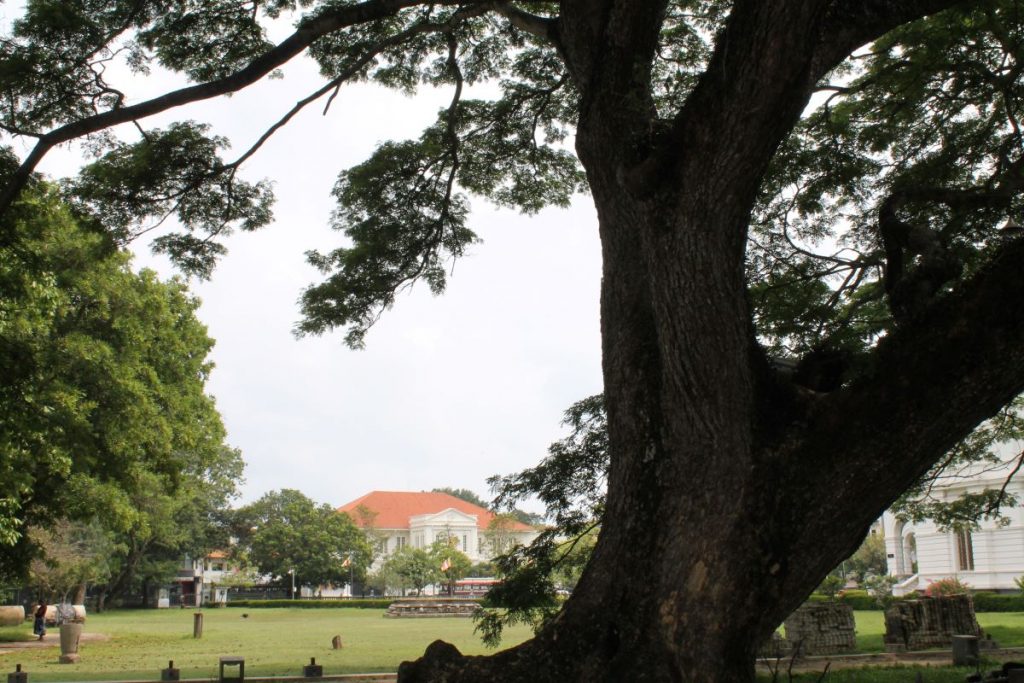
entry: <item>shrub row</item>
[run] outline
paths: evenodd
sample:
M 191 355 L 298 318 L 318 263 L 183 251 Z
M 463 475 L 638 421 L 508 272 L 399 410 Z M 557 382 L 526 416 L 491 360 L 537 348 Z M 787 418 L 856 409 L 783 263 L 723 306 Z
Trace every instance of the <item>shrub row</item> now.
M 867 591 L 859 589 L 846 590 L 836 596 L 835 601 L 850 605 L 855 610 L 882 610 L 883 608 L 876 599 L 867 593 Z M 813 594 L 808 600 L 816 602 L 829 601 L 828 597 L 822 594 Z
M 357 598 L 353 599 L 333 600 L 300 599 L 294 600 L 286 599 L 250 600 L 246 599 L 229 601 L 228 605 L 232 607 L 261 608 L 295 607 L 300 608 L 352 608 L 375 609 L 386 609 L 394 600 L 390 598 Z
M 1018 594 L 1000 594 L 989 592 L 976 592 L 973 597 L 976 612 L 1024 612 L 1024 595 Z
M 357 598 L 353 599 L 332 600 L 302 599 L 297 600 L 281 599 L 258 600 L 254 599 L 233 600 L 228 603 L 230 607 L 262 608 L 294 607 L 301 608 L 342 608 L 385 609 L 395 600 L 391 598 Z M 973 595 L 976 612 L 1024 612 L 1024 594 L 1000 594 L 989 592 L 978 592 Z M 837 601 L 850 605 L 855 611 L 878 611 L 884 608 L 864 590 L 854 589 L 845 591 L 836 597 Z M 813 601 L 827 601 L 829 597 L 819 594 L 814 594 L 808 600 Z
M 981 591 L 973 594 L 973 600 L 976 612 L 1024 612 L 1024 595 L 1018 594 L 1003 594 Z M 879 611 L 883 609 L 876 599 L 863 590 L 854 589 L 845 591 L 836 597 L 837 601 L 850 605 L 854 610 Z M 810 597 L 810 601 L 828 601 L 828 597 L 821 594 L 814 594 Z M 892 598 L 889 600 L 899 600 L 899 598 Z M 906 597 L 921 597 L 916 595 Z

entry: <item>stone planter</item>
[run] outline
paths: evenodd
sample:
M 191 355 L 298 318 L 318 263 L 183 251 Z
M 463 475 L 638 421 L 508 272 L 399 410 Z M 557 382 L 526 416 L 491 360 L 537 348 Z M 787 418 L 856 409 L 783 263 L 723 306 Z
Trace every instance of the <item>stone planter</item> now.
M 78 623 L 65 623 L 60 625 L 60 642 L 61 650 L 60 663 L 72 663 L 77 662 L 79 658 L 78 651 L 80 638 L 82 631 L 82 625 Z

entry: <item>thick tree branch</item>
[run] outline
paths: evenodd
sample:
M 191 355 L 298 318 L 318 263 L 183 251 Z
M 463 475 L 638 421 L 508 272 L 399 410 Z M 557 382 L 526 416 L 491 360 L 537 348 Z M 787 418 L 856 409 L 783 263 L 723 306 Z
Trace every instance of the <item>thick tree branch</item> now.
M 639 193 L 651 193 L 686 176 L 687 160 L 696 179 L 707 175 L 708 159 L 687 157 L 687 151 L 707 140 L 721 140 L 720 163 L 731 172 L 735 170 L 736 160 L 744 158 L 749 192 L 754 192 L 771 155 L 795 123 L 821 78 L 860 46 L 905 23 L 955 5 L 958 0 L 874 0 L 852 3 L 842 0 L 807 0 L 785 3 L 767 3 L 756 0 L 737 0 L 726 26 L 717 39 L 707 70 L 664 136 L 652 148 L 651 155 L 630 172 L 630 188 Z
M 640 112 L 647 119 L 655 114 L 650 99 L 649 76 L 668 0 L 639 3 L 628 0 L 564 0 L 558 29 L 568 67 L 585 99 L 581 113 L 581 124 L 591 112 L 592 103 L 599 100 L 601 93 L 614 93 L 613 101 L 604 104 L 617 106 L 620 111 Z
M 357 5 L 343 6 L 303 22 L 293 34 L 242 69 L 226 77 L 176 90 L 135 105 L 109 110 L 62 126 L 40 136 L 39 141 L 0 193 L 0 216 L 7 210 L 46 153 L 55 146 L 120 124 L 134 121 L 181 106 L 237 91 L 252 84 L 301 53 L 320 37 L 341 29 L 387 17 L 403 9 L 425 4 L 456 5 L 474 5 L 487 3 L 470 0 L 368 0 Z
M 823 509 L 865 510 L 868 516 L 879 514 L 893 499 L 921 477 L 950 448 L 984 420 L 990 418 L 1024 390 L 1024 282 L 1019 265 L 1024 261 L 1024 238 L 1004 243 L 987 267 L 953 293 L 879 343 L 873 372 L 822 401 L 810 422 L 799 452 L 795 454 L 794 467 L 805 470 L 813 463 L 815 484 L 827 499 Z M 815 529 L 805 529 L 808 538 L 815 538 Z M 870 518 L 852 522 L 869 524 Z
M 864 0 L 852 3 L 847 0 L 831 0 L 827 18 L 823 21 L 817 56 L 818 67 L 827 71 L 858 48 L 903 24 L 964 3 L 965 0 Z
M 234 161 L 224 167 L 225 169 L 234 171 L 259 150 L 272 135 L 282 128 L 300 111 L 308 105 L 334 89 L 336 95 L 338 87 L 354 76 L 375 58 L 388 48 L 399 44 L 412 37 L 425 33 L 450 31 L 458 21 L 483 14 L 487 9 L 482 5 L 477 7 L 458 11 L 447 22 L 425 22 L 417 24 L 404 31 L 376 43 L 335 78 L 311 94 L 299 101 L 283 116 L 266 130 L 254 144 Z M 330 100 L 325 108 L 324 113 L 330 105 Z M 461 79 L 458 90 L 461 94 Z
M 511 2 L 495 2 L 493 6 L 494 11 L 508 19 L 510 24 L 525 32 L 553 43 L 558 44 L 558 20 L 531 14 L 516 7 Z

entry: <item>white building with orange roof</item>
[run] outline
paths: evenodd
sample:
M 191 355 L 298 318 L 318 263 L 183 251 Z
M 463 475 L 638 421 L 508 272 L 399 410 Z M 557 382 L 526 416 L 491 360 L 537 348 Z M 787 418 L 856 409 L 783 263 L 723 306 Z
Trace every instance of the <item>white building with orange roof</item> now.
M 499 518 L 492 511 L 443 492 L 415 492 L 373 491 L 340 507 L 337 511 L 347 513 L 357 525 L 373 535 L 380 548 L 377 563 L 400 548 L 407 547 L 427 549 L 437 540 L 445 538 L 453 539 L 458 548 L 474 562 L 487 561 L 504 550 L 512 543 L 527 545 L 538 535 L 538 529 L 515 520 Z
M 229 564 L 228 554 L 222 550 L 213 550 L 201 558 L 185 557 L 174 581 L 176 585 L 172 595 L 164 596 L 162 593 L 158 601 L 158 606 L 167 607 L 174 603 L 189 606 L 199 606 L 212 603 L 223 604 L 227 601 L 227 579 L 235 574 L 237 569 Z

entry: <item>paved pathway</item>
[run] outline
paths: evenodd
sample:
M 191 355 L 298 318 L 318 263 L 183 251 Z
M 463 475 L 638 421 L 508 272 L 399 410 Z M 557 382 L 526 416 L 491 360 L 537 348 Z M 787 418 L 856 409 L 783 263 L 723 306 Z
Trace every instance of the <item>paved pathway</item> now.
M 0 655 L 8 654 L 19 650 L 44 648 L 59 647 L 60 643 L 59 629 L 51 629 L 42 641 L 35 639 L 27 641 L 5 642 L 0 642 Z M 92 642 L 109 640 L 111 636 L 101 633 L 83 632 L 80 637 L 80 642 Z

